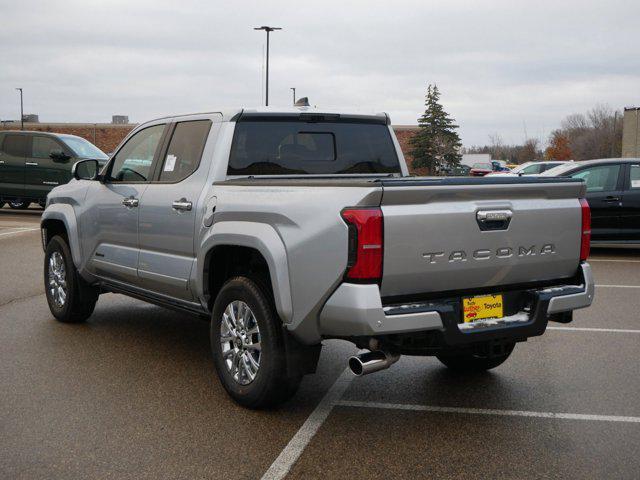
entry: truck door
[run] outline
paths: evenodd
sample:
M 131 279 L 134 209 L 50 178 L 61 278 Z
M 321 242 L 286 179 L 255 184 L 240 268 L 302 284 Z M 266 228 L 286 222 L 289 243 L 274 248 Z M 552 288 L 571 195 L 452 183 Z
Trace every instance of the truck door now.
M 138 274 L 145 289 L 187 301 L 194 299 L 189 284 L 189 280 L 195 258 L 194 236 L 197 229 L 196 220 L 199 211 L 198 207 L 211 163 L 201 159 L 208 139 L 214 136 L 209 133 L 219 125 L 207 119 L 174 123 L 167 135 L 166 146 L 158 163 L 153 180 L 143 194 L 140 202 L 139 225 L 139 240 L 140 254 L 138 266 Z
M 61 184 L 66 183 L 66 172 L 70 170 L 71 152 L 63 144 L 53 137 L 42 135 L 34 135 L 32 138 L 32 145 L 30 153 L 26 161 L 25 176 L 25 195 L 31 198 L 44 199 L 50 190 L 54 187 Z M 64 153 L 69 157 L 65 160 L 61 159 L 53 159 L 50 154 L 55 151 Z
M 129 138 L 112 159 L 107 169 L 103 182 L 93 182 L 86 196 L 84 214 L 79 217 L 85 254 L 90 256 L 87 262 L 89 270 L 103 278 L 126 282 L 130 285 L 138 285 L 137 267 L 138 263 L 138 225 L 139 203 L 150 179 L 166 125 L 160 124 L 142 129 Z
M 8 133 L 4 137 L 0 150 L 0 195 L 4 197 L 8 196 L 22 198 L 25 193 L 24 185 L 25 179 L 25 164 L 27 152 L 30 147 L 30 139 L 29 135 Z
M 586 197 L 591 210 L 592 222 L 592 240 L 597 241 L 611 241 L 619 239 L 621 232 L 622 190 L 622 171 L 621 164 L 615 163 L 608 163 L 588 167 L 571 174 L 571 178 L 581 178 L 585 181 L 587 188 Z
M 622 199 L 621 222 L 621 240 L 637 242 L 640 238 L 640 162 L 625 165 L 626 169 L 625 174 L 625 185 Z

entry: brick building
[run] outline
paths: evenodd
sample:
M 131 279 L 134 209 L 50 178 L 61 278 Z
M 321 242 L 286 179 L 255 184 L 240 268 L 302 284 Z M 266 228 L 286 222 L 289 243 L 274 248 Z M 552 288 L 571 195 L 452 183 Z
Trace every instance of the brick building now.
M 83 123 L 24 123 L 24 130 L 51 132 L 75 135 L 86 139 L 93 143 L 106 153 L 112 152 L 127 134 L 136 126 L 132 124 L 105 124 L 99 123 L 95 124 Z M 0 130 L 20 130 L 20 122 L 12 122 L 10 123 L 3 123 Z
M 622 157 L 629 158 L 640 158 L 640 107 L 632 107 L 624 109 L 623 128 L 622 151 Z

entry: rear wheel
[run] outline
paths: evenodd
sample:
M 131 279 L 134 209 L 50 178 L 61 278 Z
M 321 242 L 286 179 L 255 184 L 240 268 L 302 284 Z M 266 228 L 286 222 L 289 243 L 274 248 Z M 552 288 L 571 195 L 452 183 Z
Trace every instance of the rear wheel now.
M 15 209 L 26 209 L 30 206 L 30 202 L 24 201 L 10 201 L 9 204 L 10 208 Z
M 45 209 L 46 205 L 46 200 L 40 199 L 42 200 L 38 200 L 38 205 L 43 209 Z
M 445 354 L 437 355 L 438 360 L 451 369 L 457 372 L 465 373 L 486 371 L 497 367 L 506 361 L 514 350 L 515 343 L 503 345 L 500 352 L 493 352 L 490 354 L 471 353 L 457 354 Z
M 45 292 L 51 313 L 58 320 L 65 323 L 78 323 L 83 322 L 93 313 L 98 297 L 99 291 L 96 287 L 92 287 L 83 280 L 78 273 L 73 262 L 70 250 L 64 236 L 54 236 L 47 245 L 45 254 L 44 273 Z
M 227 393 L 240 405 L 250 408 L 261 408 L 274 406 L 285 401 L 295 394 L 301 380 L 301 376 L 288 376 L 282 325 L 270 298 L 255 280 L 240 275 L 226 282 L 217 297 L 213 309 L 210 334 L 212 351 L 217 374 Z

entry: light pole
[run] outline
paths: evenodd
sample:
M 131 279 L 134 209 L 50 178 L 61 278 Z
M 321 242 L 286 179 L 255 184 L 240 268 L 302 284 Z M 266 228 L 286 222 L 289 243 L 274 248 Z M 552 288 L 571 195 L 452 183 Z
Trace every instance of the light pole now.
M 269 40 L 269 36 L 270 32 L 283 29 L 279 27 L 262 26 L 260 27 L 254 27 L 254 30 L 262 30 L 266 31 L 267 36 L 266 49 L 266 83 L 265 102 L 265 106 L 269 106 Z
M 293 105 L 295 105 L 296 99 L 296 89 L 295 87 L 291 87 L 290 90 L 292 90 L 293 94 Z
M 23 105 L 23 89 L 21 88 L 16 88 L 20 93 L 20 112 L 21 126 L 21 130 L 24 130 L 24 124 Z

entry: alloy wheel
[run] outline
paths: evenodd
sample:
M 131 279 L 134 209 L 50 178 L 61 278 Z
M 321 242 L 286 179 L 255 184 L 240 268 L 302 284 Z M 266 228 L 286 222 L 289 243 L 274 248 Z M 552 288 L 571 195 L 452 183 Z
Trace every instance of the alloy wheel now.
M 58 308 L 61 308 L 65 305 L 67 297 L 67 290 L 66 271 L 63 257 L 60 252 L 54 251 L 49 258 L 48 280 L 50 297 Z
M 224 364 L 234 380 L 241 385 L 248 385 L 256 378 L 260 365 L 261 353 L 260 332 L 257 321 L 250 307 L 244 301 L 236 300 L 228 304 L 224 311 L 220 327 L 220 340 Z

